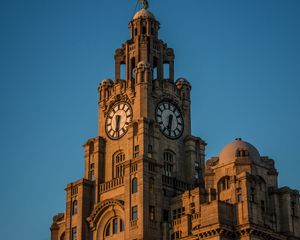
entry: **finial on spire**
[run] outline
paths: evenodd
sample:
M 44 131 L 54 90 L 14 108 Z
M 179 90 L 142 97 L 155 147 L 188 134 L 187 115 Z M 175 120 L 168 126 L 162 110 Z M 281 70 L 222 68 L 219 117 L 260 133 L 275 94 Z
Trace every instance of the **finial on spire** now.
M 139 0 L 139 2 L 144 6 L 141 8 L 145 9 L 148 9 L 149 6 L 148 1 L 149 0 Z

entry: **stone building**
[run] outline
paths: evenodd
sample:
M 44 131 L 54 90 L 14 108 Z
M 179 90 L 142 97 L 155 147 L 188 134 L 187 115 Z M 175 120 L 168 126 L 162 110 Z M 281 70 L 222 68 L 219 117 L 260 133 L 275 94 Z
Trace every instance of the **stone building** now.
M 255 147 L 239 138 L 225 146 L 218 157 L 214 157 L 205 162 L 205 143 L 202 139 L 191 134 L 190 96 L 191 84 L 183 78 L 174 79 L 174 52 L 158 36 L 160 24 L 145 5 L 129 23 L 130 37 L 115 53 L 115 80 L 105 79 L 99 86 L 98 135 L 84 143 L 84 177 L 66 186 L 66 211 L 55 215 L 51 227 L 51 240 L 117 240 L 224 239 L 300 239 L 300 219 L 299 192 L 286 187 L 279 188 L 277 182 L 278 173 L 271 158 L 261 156 Z

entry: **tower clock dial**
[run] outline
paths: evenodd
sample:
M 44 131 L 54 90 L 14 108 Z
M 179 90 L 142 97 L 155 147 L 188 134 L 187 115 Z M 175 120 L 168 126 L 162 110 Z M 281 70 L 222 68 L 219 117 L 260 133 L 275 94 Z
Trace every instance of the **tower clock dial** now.
M 129 124 L 132 120 L 132 110 L 131 106 L 127 103 L 123 102 L 119 102 L 112 106 L 107 115 L 105 126 L 106 132 L 108 136 L 112 139 L 118 139 L 125 135 Z
M 173 139 L 179 138 L 181 135 L 183 131 L 184 127 L 184 123 L 181 112 L 180 111 L 178 107 L 177 107 L 172 103 L 168 101 L 163 101 L 158 104 L 158 105 L 156 109 L 156 120 L 159 126 L 160 131 L 167 137 Z

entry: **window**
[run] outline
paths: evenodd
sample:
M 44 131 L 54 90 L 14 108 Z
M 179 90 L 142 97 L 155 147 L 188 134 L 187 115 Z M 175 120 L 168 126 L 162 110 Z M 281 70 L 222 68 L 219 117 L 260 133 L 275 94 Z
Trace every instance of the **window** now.
M 137 191 L 137 178 L 133 178 L 132 181 L 132 193 L 136 193 Z
M 72 215 L 73 215 L 77 214 L 78 208 L 78 204 L 77 200 L 74 200 L 72 203 Z
M 137 210 L 138 212 L 137 206 L 133 206 L 135 207 L 132 207 L 131 212 L 131 220 L 135 221 L 136 220 L 138 219 L 138 214 Z
M 89 179 L 93 181 L 94 180 L 95 180 L 94 170 L 91 170 L 89 174 Z
M 149 219 L 152 221 L 156 220 L 155 219 L 155 207 L 153 206 L 149 206 Z
M 180 217 L 183 215 L 185 215 L 185 207 L 181 207 L 183 208 L 174 209 L 172 212 L 172 219 L 182 218 Z
M 78 228 L 74 227 L 72 229 L 72 240 L 77 240 L 77 229 Z
M 198 179 L 196 180 L 200 179 L 200 166 L 199 162 L 195 162 L 195 179 Z
M 124 231 L 125 229 L 124 222 L 121 218 L 117 217 L 113 218 L 114 219 L 109 220 L 106 226 L 104 234 L 106 237 L 109 236 L 116 234 L 117 234 Z
M 172 154 L 168 152 L 164 152 L 163 158 L 164 160 L 164 175 L 170 177 L 172 176 L 173 166 L 173 156 Z
M 154 178 L 150 177 L 149 180 L 149 191 L 152 192 L 154 191 Z
M 116 234 L 118 230 L 118 220 L 119 219 L 115 218 L 113 220 L 113 234 Z
M 253 202 L 255 201 L 255 188 L 251 187 L 250 190 L 250 201 Z
M 124 168 L 125 154 L 121 152 L 114 156 L 113 162 L 114 166 L 114 168 L 113 177 L 116 178 L 120 177 L 124 175 Z
M 248 150 L 238 149 L 236 152 L 236 157 L 248 157 L 249 155 L 249 151 Z
M 106 236 L 110 236 L 110 224 L 109 222 L 106 228 L 105 235 Z
M 221 179 L 220 180 L 218 185 L 219 189 L 219 191 L 223 191 L 229 189 L 230 187 L 230 177 L 228 176 L 226 176 Z
M 139 156 L 139 145 L 135 145 L 137 146 L 134 146 L 134 158 L 140 157 Z
M 121 218 L 120 221 L 120 232 L 123 232 L 125 230 L 124 223 L 124 222 Z
M 242 201 L 242 195 L 240 194 L 238 194 L 237 197 L 238 202 L 241 203 Z

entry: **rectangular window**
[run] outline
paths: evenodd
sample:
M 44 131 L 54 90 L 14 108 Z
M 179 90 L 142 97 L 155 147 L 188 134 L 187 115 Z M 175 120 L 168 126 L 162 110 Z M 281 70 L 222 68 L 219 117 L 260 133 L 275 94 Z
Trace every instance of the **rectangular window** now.
M 137 206 L 133 206 L 135 207 L 132 207 L 131 212 L 131 220 L 133 220 L 134 221 L 138 219 L 138 211 Z
M 242 202 L 242 196 L 243 195 L 239 194 L 237 195 L 237 199 L 239 203 Z
M 77 229 L 78 228 L 74 227 L 72 229 L 72 240 L 77 240 Z
M 90 180 L 93 180 L 91 181 L 95 180 L 94 170 L 91 170 L 90 173 Z
M 175 210 L 177 209 L 173 210 L 172 214 L 172 218 L 175 219 L 177 218 L 177 210 Z
M 153 206 L 149 206 L 149 219 L 152 221 L 156 220 L 155 219 L 155 207 Z

